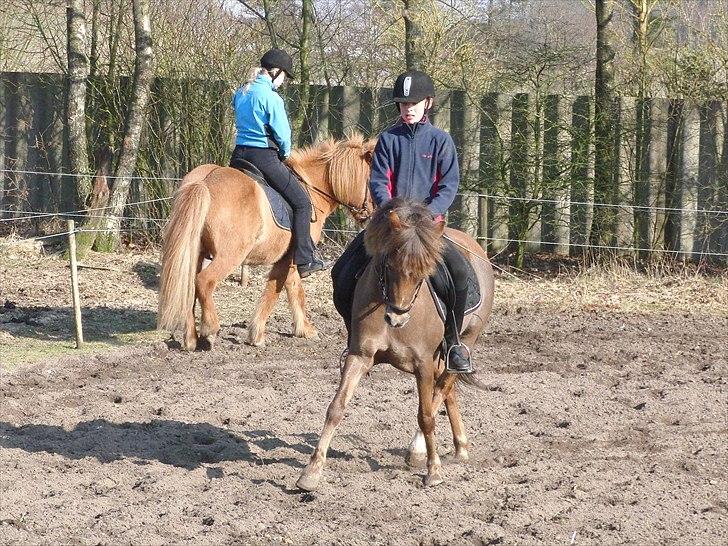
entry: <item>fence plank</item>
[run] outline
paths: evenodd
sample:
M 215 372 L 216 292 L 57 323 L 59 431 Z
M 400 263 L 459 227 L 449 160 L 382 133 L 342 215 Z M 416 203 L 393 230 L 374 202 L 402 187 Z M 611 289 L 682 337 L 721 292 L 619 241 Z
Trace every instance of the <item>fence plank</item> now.
M 0 73 L 0 169 L 4 169 L 8 168 L 6 164 L 6 142 L 10 139 L 7 130 L 7 124 L 8 114 L 6 88 L 6 79 L 5 75 Z M 7 208 L 5 204 L 6 176 L 6 172 L 0 172 L 0 209 Z M 0 212 L 0 218 L 4 217 L 5 213 Z
M 481 190 L 490 195 L 505 195 L 509 178 L 510 164 L 510 153 L 509 146 L 511 138 L 512 109 L 512 100 L 510 96 L 494 93 L 484 95 L 481 101 L 481 147 L 480 154 Z M 490 198 L 488 204 L 488 236 L 490 240 L 488 244 L 489 249 L 494 252 L 499 252 L 506 248 L 508 241 L 508 202 L 501 199 Z
M 479 156 L 480 140 L 478 108 L 463 91 L 456 91 L 451 96 L 450 133 L 457 148 L 460 172 L 460 180 L 459 193 L 456 197 L 450 216 L 452 223 L 460 229 L 476 237 L 479 229 L 478 210 Z
M 678 136 L 681 141 L 681 156 L 679 176 L 677 180 L 676 194 L 680 196 L 679 207 L 686 210 L 681 211 L 678 237 L 681 256 L 685 259 L 692 259 L 695 246 L 696 230 L 698 223 L 698 216 L 697 212 L 698 206 L 698 181 L 700 157 L 700 111 L 698 105 L 690 102 L 683 105 L 681 131 Z
M 630 97 L 621 97 L 618 102 L 617 123 L 617 136 L 618 140 L 616 155 L 616 186 L 617 192 L 614 201 L 619 207 L 616 212 L 616 246 L 626 249 L 618 251 L 619 254 L 631 254 L 634 247 L 634 210 L 632 205 L 634 201 L 634 188 L 636 157 L 636 145 L 635 134 L 637 113 L 635 99 Z
M 550 95 L 545 98 L 544 112 L 543 145 L 543 199 L 555 201 L 554 203 L 544 203 L 542 207 L 542 224 L 541 235 L 542 241 L 552 244 L 544 245 L 544 250 L 567 255 L 569 251 L 569 183 L 567 172 L 570 159 L 570 150 L 568 145 L 569 117 L 571 103 L 567 98 L 556 95 Z
M 570 198 L 572 203 L 570 207 L 570 244 L 579 246 L 572 246 L 569 252 L 573 255 L 581 255 L 585 249 L 582 245 L 586 244 L 588 240 L 593 210 L 593 205 L 585 205 L 580 203 L 591 203 L 591 196 L 593 192 L 593 183 L 591 149 L 592 106 L 590 96 L 578 96 L 574 102 L 572 109 L 571 170 L 571 187 Z

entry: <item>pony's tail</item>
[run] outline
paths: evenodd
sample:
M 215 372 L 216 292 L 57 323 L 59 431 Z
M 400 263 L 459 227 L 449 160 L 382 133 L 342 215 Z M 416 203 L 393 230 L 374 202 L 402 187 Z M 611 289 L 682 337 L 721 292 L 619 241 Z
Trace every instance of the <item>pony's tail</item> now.
M 465 374 L 458 374 L 457 381 L 457 385 L 462 385 L 483 391 L 491 391 L 495 388 L 482 382 L 477 376 L 477 372 L 473 373 Z
M 157 325 L 158 329 L 172 332 L 184 326 L 189 311 L 193 308 L 195 295 L 195 279 L 199 258 L 202 229 L 210 206 L 211 198 L 206 184 L 201 180 L 183 181 L 177 192 L 168 224 L 165 230 L 163 239 L 159 302 Z

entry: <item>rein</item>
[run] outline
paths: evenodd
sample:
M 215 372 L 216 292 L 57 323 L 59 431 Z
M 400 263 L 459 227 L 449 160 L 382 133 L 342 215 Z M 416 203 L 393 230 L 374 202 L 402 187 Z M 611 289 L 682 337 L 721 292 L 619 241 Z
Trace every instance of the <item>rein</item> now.
M 409 312 L 412 308 L 417 298 L 424 281 L 424 279 L 420 280 L 408 305 L 404 307 L 400 307 L 392 303 L 388 295 L 387 282 L 387 271 L 388 267 L 385 262 L 387 257 L 383 257 L 379 267 L 379 282 L 383 301 L 387 306 L 398 314 L 403 314 Z
M 295 169 L 291 169 L 294 173 L 302 185 L 308 190 L 312 190 L 338 204 L 348 209 L 351 213 L 359 222 L 363 222 L 371 216 L 371 212 L 367 209 L 366 205 L 370 196 L 370 192 L 369 183 L 365 184 L 365 194 L 361 206 L 357 207 L 343 202 L 334 196 L 305 181 L 305 180 Z M 324 212 L 319 209 L 316 207 L 319 212 Z

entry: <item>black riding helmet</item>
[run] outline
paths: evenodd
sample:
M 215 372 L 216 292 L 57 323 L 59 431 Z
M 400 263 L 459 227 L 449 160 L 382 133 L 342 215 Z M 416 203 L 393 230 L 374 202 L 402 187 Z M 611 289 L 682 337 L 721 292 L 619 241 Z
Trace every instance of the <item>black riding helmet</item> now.
M 295 77 L 293 71 L 293 62 L 291 56 L 283 50 L 274 48 L 265 53 L 260 60 L 260 66 L 269 70 L 275 68 L 281 69 L 292 79 Z
M 432 78 L 423 72 L 415 70 L 410 70 L 398 76 L 395 82 L 393 92 L 393 100 L 398 103 L 405 102 L 417 103 L 426 98 L 431 97 L 435 97 L 435 88 Z

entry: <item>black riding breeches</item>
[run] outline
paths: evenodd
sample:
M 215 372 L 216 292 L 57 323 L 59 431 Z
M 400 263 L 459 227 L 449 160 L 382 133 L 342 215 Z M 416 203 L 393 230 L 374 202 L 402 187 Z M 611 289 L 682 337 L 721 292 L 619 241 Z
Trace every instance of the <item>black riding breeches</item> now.
M 454 315 L 457 332 L 461 330 L 463 321 L 468 291 L 468 277 L 469 271 L 467 259 L 457 248 L 452 242 L 446 239 L 443 252 L 443 260 L 450 274 L 455 293 L 451 311 Z M 443 293 L 435 285 L 435 289 L 439 294 Z
M 314 245 L 310 235 L 310 227 L 312 211 L 312 207 L 309 196 L 296 176 L 285 164 L 281 162 L 275 150 L 270 148 L 256 148 L 236 146 L 232 154 L 231 165 L 238 158 L 246 160 L 256 166 L 262 173 L 271 187 L 281 194 L 291 207 L 293 214 L 293 221 L 294 263 L 299 264 L 306 264 L 314 261 Z

